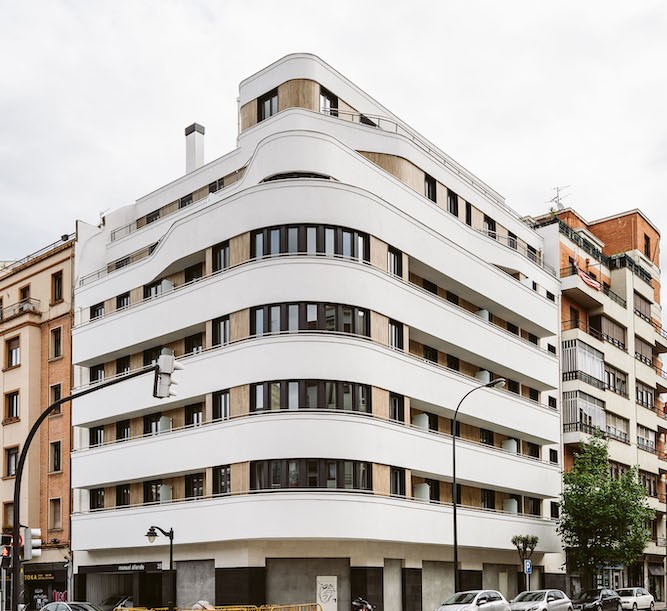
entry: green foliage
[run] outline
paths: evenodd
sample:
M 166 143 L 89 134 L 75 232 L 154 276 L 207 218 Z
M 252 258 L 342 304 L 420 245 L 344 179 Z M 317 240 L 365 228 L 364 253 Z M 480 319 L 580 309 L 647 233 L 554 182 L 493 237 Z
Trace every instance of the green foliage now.
M 645 489 L 639 480 L 636 466 L 632 468 L 615 480 L 610 476 L 607 444 L 600 436 L 596 436 L 586 443 L 582 443 L 579 451 L 575 456 L 573 469 L 564 475 L 564 491 L 560 504 L 561 514 L 558 530 L 567 552 L 570 569 L 581 574 L 585 585 L 602 565 L 631 564 L 641 557 L 650 537 L 646 522 L 654 517 L 654 511 L 647 506 Z
M 524 560 L 530 558 L 539 540 L 538 536 L 530 535 L 516 535 L 512 537 L 511 542 L 517 549 L 522 565 Z

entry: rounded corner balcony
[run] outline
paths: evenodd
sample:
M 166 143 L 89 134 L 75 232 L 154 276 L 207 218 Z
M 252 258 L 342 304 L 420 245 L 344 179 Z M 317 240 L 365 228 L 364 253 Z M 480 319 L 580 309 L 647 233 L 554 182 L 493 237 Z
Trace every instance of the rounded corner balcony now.
M 376 237 L 437 269 L 449 270 L 456 281 L 466 284 L 472 275 L 484 282 L 490 298 L 510 309 L 516 308 L 516 300 L 510 303 L 507 296 L 514 288 L 523 292 L 527 309 L 518 308 L 522 316 L 548 332 L 555 332 L 552 321 L 555 305 L 543 295 L 524 286 L 498 267 L 522 270 L 524 259 L 521 255 L 462 223 L 437 206 L 424 206 L 424 196 L 404 189 L 388 181 L 386 176 L 370 162 L 363 161 L 370 189 L 381 196 L 343 182 L 313 179 L 284 180 L 253 184 L 274 171 L 270 167 L 263 170 L 261 175 L 248 177 L 250 186 L 227 197 L 195 210 L 190 215 L 176 219 L 159 239 L 109 264 L 97 274 L 89 274 L 86 278 L 107 278 L 109 284 L 91 283 L 87 290 L 91 300 L 102 301 L 109 286 L 125 284 L 135 277 L 138 285 L 149 282 L 171 263 L 191 255 L 192 242 L 186 237 L 196 230 L 202 245 L 212 245 L 258 227 L 282 223 L 290 219 L 354 227 Z M 262 158 L 262 164 L 277 165 L 271 154 L 278 151 L 266 151 Z M 452 223 L 456 223 L 462 243 L 451 242 Z M 113 271 L 122 269 L 124 278 L 122 282 L 114 282 Z M 353 177 L 357 172 L 350 168 L 344 177 L 358 183 Z M 341 164 L 358 166 L 361 161 L 345 159 Z M 274 189 L 286 189 L 276 203 Z M 319 145 L 328 147 L 337 146 L 325 138 Z M 279 134 L 281 147 L 284 143 L 283 139 L 295 136 Z M 242 199 L 244 215 L 237 215 Z M 226 229 L 228 235 L 221 235 L 220 226 Z M 392 201 L 400 202 L 400 207 L 392 205 Z M 263 141 L 269 149 L 271 141 Z M 313 201 L 322 203 L 313 207 Z
M 424 501 L 411 498 L 350 491 L 274 491 L 263 491 L 206 498 L 194 501 L 178 501 L 72 515 L 72 550 L 135 549 L 146 545 L 144 536 L 148 520 L 172 524 L 179 534 L 179 544 L 198 544 L 224 541 L 286 539 L 299 540 L 325 539 L 342 540 L 387 541 L 401 543 L 451 546 L 451 505 Z M 538 535 L 540 551 L 556 552 L 561 550 L 553 520 L 541 517 L 462 507 L 458 509 L 460 531 L 459 544 L 466 547 L 511 550 L 511 536 L 522 533 Z M 203 522 L 211 526 L 204 531 L 200 526 Z M 219 519 L 222 510 L 225 520 Z
M 252 140 L 248 144 L 258 146 L 267 138 L 290 135 L 293 131 L 310 129 L 320 136 L 334 138 L 354 150 L 377 150 L 387 154 L 393 154 L 414 161 L 417 166 L 423 165 L 424 158 L 446 170 L 457 183 L 501 210 L 525 231 L 530 231 L 518 213 L 504 202 L 504 198 L 440 150 L 394 118 L 378 115 L 372 115 L 340 109 L 321 108 L 317 110 L 297 107 L 288 107 L 243 131 L 242 138 Z M 546 262 L 537 248 L 520 246 L 516 239 L 511 237 L 504 239 L 495 230 L 468 227 L 459 218 L 459 227 L 477 231 L 487 239 L 503 245 L 536 266 L 552 278 L 558 277 L 557 271 Z M 430 203 L 429 198 L 415 193 L 423 203 Z M 351 128 L 362 133 L 350 132 Z M 391 143 L 387 138 L 395 138 Z M 341 176 L 340 180 L 345 182 L 345 178 Z
M 211 465 L 226 465 L 258 460 L 300 458 L 315 456 L 345 457 L 350 460 L 393 465 L 411 469 L 413 473 L 431 474 L 445 479 L 451 476 L 451 464 L 442 459 L 451 455 L 452 435 L 388 419 L 373 413 L 343 410 L 301 409 L 252 412 L 191 426 L 128 438 L 72 453 L 73 475 L 72 484 L 73 488 L 89 488 L 137 479 L 145 480 L 201 470 Z M 560 483 L 560 470 L 557 464 L 500 447 L 458 437 L 457 446 L 462 465 L 459 469 L 459 480 L 534 496 L 549 497 L 557 493 Z M 198 447 L 198 452 L 182 453 L 181 447 Z M 220 444 L 221 435 L 225 435 L 226 443 Z
M 440 337 L 472 354 L 484 355 L 484 365 L 514 378 L 520 375 L 537 387 L 557 386 L 556 356 L 533 343 L 403 278 L 372 266 L 362 259 L 349 256 L 315 255 L 311 253 L 287 253 L 257 258 L 213 273 L 159 294 L 131 306 L 76 327 L 73 360 L 75 364 L 85 364 L 105 354 L 111 355 L 127 349 L 127 338 L 132 337 L 134 346 L 146 345 L 154 339 L 168 337 L 175 328 L 191 328 L 217 318 L 265 303 L 296 301 L 351 303 L 400 322 L 433 337 Z M 216 299 L 202 299 L 202 289 L 209 294 L 223 294 L 227 296 L 224 312 Z M 524 364 L 530 353 L 530 367 Z
M 374 342 L 369 338 L 340 332 L 307 330 L 249 337 L 205 350 L 186 358 L 187 372 L 179 386 L 179 401 L 258 381 L 300 378 L 307 379 L 334 379 L 366 384 L 389 390 L 434 405 L 441 405 L 443 398 L 461 396 L 480 381 L 474 378 L 411 354 Z M 559 414 L 545 405 L 505 390 L 485 389 L 467 401 L 463 411 L 471 418 L 495 423 L 508 430 L 529 431 L 534 440 L 543 443 L 557 443 L 560 433 Z M 96 422 L 109 422 L 132 414 L 147 413 L 161 406 L 174 404 L 175 399 L 158 400 L 149 395 L 152 379 L 149 373 L 116 386 L 75 400 L 72 407 L 72 426 L 88 426 Z M 488 399 L 493 398 L 494 410 L 488 410 Z M 212 370 L 220 373 L 215 376 L 209 375 Z M 446 409 L 453 410 L 454 405 L 447 405 Z

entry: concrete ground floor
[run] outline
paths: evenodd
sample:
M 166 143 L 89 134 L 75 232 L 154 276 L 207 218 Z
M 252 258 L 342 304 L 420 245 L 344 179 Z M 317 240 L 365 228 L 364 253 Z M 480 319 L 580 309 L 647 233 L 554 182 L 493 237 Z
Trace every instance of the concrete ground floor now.
M 453 549 L 439 546 L 395 544 L 371 541 L 292 541 L 238 542 L 222 545 L 211 543 L 199 546 L 178 546 L 176 532 L 174 550 L 174 576 L 168 570 L 168 546 L 146 546 L 125 551 L 106 550 L 91 552 L 75 551 L 75 597 L 97 604 L 110 595 L 133 594 L 135 606 L 167 606 L 175 586 L 175 603 L 184 608 L 198 600 L 206 600 L 217 605 L 248 604 L 285 604 L 320 602 L 325 611 L 348 611 L 354 598 L 360 596 L 370 601 L 378 611 L 432 611 L 454 591 Z M 497 589 L 510 599 L 525 587 L 516 550 L 463 549 L 459 549 L 461 589 Z M 565 588 L 565 572 L 545 570 L 544 555 L 535 553 L 533 557 L 534 571 L 530 586 Z

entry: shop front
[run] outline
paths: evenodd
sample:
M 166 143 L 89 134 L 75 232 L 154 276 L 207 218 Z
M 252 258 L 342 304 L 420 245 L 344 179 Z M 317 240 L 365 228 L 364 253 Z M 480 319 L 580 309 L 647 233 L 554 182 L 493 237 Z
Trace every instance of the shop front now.
M 46 604 L 50 602 L 66 601 L 68 597 L 67 580 L 67 569 L 64 563 L 32 563 L 23 565 L 24 599 L 28 610 L 35 611 L 40 609 Z
M 660 563 L 654 562 L 649 562 L 648 565 L 649 580 L 648 589 L 653 596 L 655 600 L 661 602 L 665 600 L 664 595 L 664 591 L 665 570 L 661 561 Z
M 164 607 L 168 598 L 169 577 L 169 571 L 162 571 L 162 562 L 131 562 L 133 563 L 79 566 L 78 572 L 74 575 L 76 596 L 78 600 L 84 600 L 98 605 L 112 597 L 132 597 L 134 607 Z

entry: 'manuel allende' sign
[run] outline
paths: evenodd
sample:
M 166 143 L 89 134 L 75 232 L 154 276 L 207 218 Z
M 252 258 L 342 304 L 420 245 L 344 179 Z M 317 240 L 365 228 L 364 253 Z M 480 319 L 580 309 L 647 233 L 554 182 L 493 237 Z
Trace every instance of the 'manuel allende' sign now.
M 162 562 L 141 562 L 139 563 L 113 564 L 107 565 L 82 566 L 78 568 L 80 573 L 102 573 L 100 572 L 111 573 L 138 572 L 147 572 L 162 571 Z

